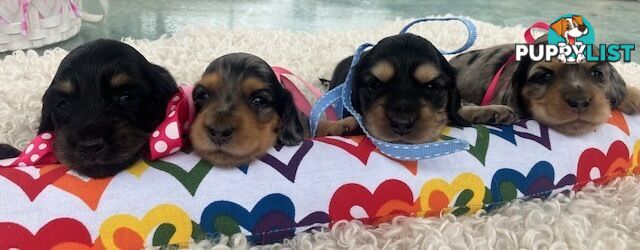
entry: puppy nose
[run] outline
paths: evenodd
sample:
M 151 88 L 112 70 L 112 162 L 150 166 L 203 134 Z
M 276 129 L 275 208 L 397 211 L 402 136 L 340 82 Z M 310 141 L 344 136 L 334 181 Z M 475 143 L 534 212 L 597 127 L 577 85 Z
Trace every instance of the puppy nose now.
M 406 134 L 415 126 L 416 116 L 403 114 L 404 115 L 394 115 L 390 117 L 390 124 L 392 131 L 400 135 L 402 135 Z
M 77 147 L 80 152 L 87 153 L 95 153 L 101 150 L 105 147 L 106 144 L 104 139 L 100 138 L 95 138 L 97 139 L 93 139 L 82 141 L 77 143 Z
M 208 128 L 209 132 L 209 136 L 214 143 L 221 145 L 229 141 L 235 129 L 234 127 L 228 126 L 217 126 L 215 127 L 210 127 Z
M 567 102 L 568 106 L 578 112 L 582 112 L 586 110 L 589 106 L 590 104 L 590 100 L 591 99 L 582 97 L 580 98 L 567 98 L 565 101 Z

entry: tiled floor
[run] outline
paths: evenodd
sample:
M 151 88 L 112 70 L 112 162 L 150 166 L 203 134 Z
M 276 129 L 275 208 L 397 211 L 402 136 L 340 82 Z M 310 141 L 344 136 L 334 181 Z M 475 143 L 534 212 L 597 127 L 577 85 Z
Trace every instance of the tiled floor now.
M 166 33 L 171 34 L 190 24 L 207 24 L 230 27 L 249 26 L 265 28 L 279 28 L 306 31 L 374 26 L 396 18 L 409 18 L 450 13 L 458 15 L 466 15 L 476 19 L 500 25 L 528 25 L 537 20 L 550 21 L 565 13 L 575 13 L 585 15 L 597 30 L 597 38 L 599 42 L 612 43 L 635 43 L 636 47 L 640 40 L 640 27 L 637 23 L 640 12 L 640 1 L 567 0 L 555 1 L 516 0 L 495 1 L 475 0 L 399 0 L 393 1 L 315 0 L 256 0 L 252 1 L 224 0 L 218 1 L 202 0 L 111 0 L 111 10 L 103 23 L 83 25 L 81 33 L 68 41 L 55 45 L 69 50 L 84 42 L 101 37 L 117 38 L 126 37 L 155 39 Z M 99 10 L 98 0 L 84 0 L 85 9 L 94 13 Z M 634 60 L 639 63 L 640 59 L 636 50 Z

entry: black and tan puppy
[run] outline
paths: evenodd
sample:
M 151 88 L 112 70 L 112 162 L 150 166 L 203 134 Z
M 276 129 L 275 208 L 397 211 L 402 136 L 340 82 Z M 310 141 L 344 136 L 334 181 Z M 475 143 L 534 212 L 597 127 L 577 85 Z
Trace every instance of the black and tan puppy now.
M 627 87 L 623 79 L 609 62 L 589 62 L 578 64 L 567 64 L 554 60 L 550 62 L 536 62 L 525 56 L 522 61 L 512 63 L 505 68 L 491 105 L 482 107 L 472 105 L 463 107 L 460 112 L 463 117 L 475 123 L 510 123 L 522 118 L 532 118 L 566 135 L 578 135 L 593 131 L 599 125 L 607 121 L 612 108 L 617 108 L 627 114 L 636 114 L 640 108 L 640 91 L 635 88 Z M 493 76 L 515 51 L 515 44 L 507 44 L 480 50 L 472 51 L 453 58 L 450 62 L 458 71 L 458 87 L 464 101 L 479 105 Z M 546 43 L 546 35 L 537 40 L 536 44 Z
M 198 113 L 191 128 L 190 137 L 194 151 L 214 165 L 224 167 L 230 167 L 248 163 L 261 156 L 276 143 L 288 146 L 299 144 L 303 139 L 307 130 L 303 123 L 304 117 L 300 116 L 293 102 L 292 96 L 277 80 L 276 76 L 269 65 L 263 60 L 256 56 L 244 53 L 234 53 L 220 57 L 209 64 L 201 78 L 196 84 L 193 93 L 193 99 Z
M 380 140 L 397 143 L 418 144 L 438 140 L 442 129 L 448 122 L 459 125 L 467 125 L 466 121 L 459 116 L 460 100 L 458 92 L 455 86 L 456 78 L 455 70 L 442 55 L 428 40 L 416 35 L 407 33 L 391 36 L 383 39 L 370 50 L 364 53 L 356 67 L 353 85 L 352 99 L 355 110 L 363 116 L 365 126 L 372 135 Z M 352 57 L 348 57 L 338 64 L 331 80 L 332 88 L 344 82 L 351 63 Z
M 121 42 L 112 40 L 97 40 L 83 45 L 73 50 L 62 60 L 51 84 L 42 98 L 43 103 L 39 133 L 52 130 L 56 135 L 54 146 L 57 159 L 81 174 L 91 177 L 104 177 L 111 176 L 128 167 L 140 158 L 149 135 L 164 118 L 164 110 L 171 96 L 177 92 L 176 83 L 168 71 L 147 61 L 141 54 L 132 47 Z

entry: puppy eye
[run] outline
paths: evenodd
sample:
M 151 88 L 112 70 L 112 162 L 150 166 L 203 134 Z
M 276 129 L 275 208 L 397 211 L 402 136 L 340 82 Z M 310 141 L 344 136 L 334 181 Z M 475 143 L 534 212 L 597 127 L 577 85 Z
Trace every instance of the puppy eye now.
M 263 97 L 257 96 L 259 97 L 255 97 L 251 100 L 251 104 L 255 106 L 260 108 L 264 107 L 268 104 L 267 100 Z
M 605 74 L 601 71 L 596 69 L 592 69 L 594 70 L 591 70 L 590 75 L 593 77 L 597 79 L 602 79 L 604 75 Z
M 203 102 L 209 99 L 210 97 L 209 91 L 203 87 L 201 86 L 197 86 L 193 91 L 193 97 L 194 101 L 199 102 Z
M 438 90 L 442 88 L 442 84 L 436 81 L 432 81 L 423 85 L 424 87 L 425 88 L 429 90 Z
M 125 94 L 126 95 L 122 95 L 118 97 L 118 104 L 122 106 L 126 105 L 130 100 L 130 96 Z
M 368 88 L 373 91 L 376 91 L 381 89 L 382 87 L 382 83 L 380 81 L 374 80 L 375 81 L 371 81 L 368 85 Z
M 57 104 L 56 107 L 58 109 L 62 110 L 66 110 L 68 106 L 68 104 L 66 100 L 63 100 Z
M 539 74 L 538 74 L 534 77 L 533 78 L 533 82 L 541 84 L 544 84 L 550 82 L 553 78 L 553 74 L 549 72 L 544 72 Z

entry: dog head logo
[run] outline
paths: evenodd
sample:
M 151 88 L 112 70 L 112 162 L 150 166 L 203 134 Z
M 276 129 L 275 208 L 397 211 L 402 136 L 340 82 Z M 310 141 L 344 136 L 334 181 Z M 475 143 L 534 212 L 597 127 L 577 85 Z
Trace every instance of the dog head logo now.
M 559 60 L 564 63 L 580 63 L 585 61 L 584 50 L 580 49 L 583 45 L 594 44 L 595 40 L 594 30 L 588 20 L 581 15 L 571 14 L 566 14 L 551 23 L 548 34 L 548 41 L 550 45 L 557 45 L 561 52 L 558 56 Z
M 585 24 L 582 15 L 573 15 L 569 17 L 562 17 L 555 22 L 550 25 L 550 29 L 554 31 L 558 35 L 562 37 L 568 45 L 574 45 L 577 38 L 579 38 L 587 35 L 590 29 Z

